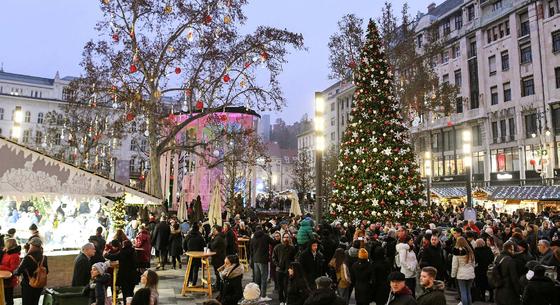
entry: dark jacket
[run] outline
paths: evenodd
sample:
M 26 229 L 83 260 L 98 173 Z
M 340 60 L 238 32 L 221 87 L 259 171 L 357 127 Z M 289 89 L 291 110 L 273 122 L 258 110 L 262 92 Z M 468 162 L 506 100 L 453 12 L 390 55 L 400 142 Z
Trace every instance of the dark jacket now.
M 374 251 L 373 257 L 373 264 L 372 266 L 374 274 L 374 285 L 373 289 L 374 299 L 377 304 L 381 304 L 385 305 L 387 301 L 390 291 L 389 281 L 387 279 L 389 274 L 391 270 L 391 266 L 388 261 L 385 257 L 385 249 L 379 248 Z
M 262 230 L 259 230 L 254 233 L 253 239 L 252 237 L 250 241 L 250 245 L 251 257 L 252 263 L 261 263 L 265 264 L 269 262 L 269 252 L 270 246 L 273 242 L 272 238 Z
M 389 296 L 389 300 L 387 304 L 388 305 L 416 305 L 417 303 L 415 299 L 412 295 L 412 291 L 406 286 L 404 286 L 404 288 L 396 293 L 391 292 Z
M 444 282 L 440 281 L 435 281 L 432 287 L 424 289 L 423 293 L 417 298 L 417 305 L 446 305 L 446 300 L 444 292 L 445 287 Z
M 423 268 L 429 266 L 436 268 L 438 272 L 437 271 L 436 279 L 441 280 L 445 279 L 446 269 L 446 264 L 442 248 L 440 243 L 438 246 L 434 246 L 430 244 L 430 245 L 423 250 L 422 258 L 420 262 L 420 268 Z
M 82 287 L 88 285 L 91 277 L 90 273 L 92 264 L 90 260 L 84 253 L 80 252 L 80 254 L 75 258 L 74 263 L 74 268 L 71 286 L 74 287 Z
M 194 231 L 192 229 L 184 239 L 183 242 L 183 249 L 185 252 L 190 251 L 203 251 L 206 244 L 204 239 L 202 235 L 198 230 Z M 192 267 L 200 267 L 201 265 L 201 259 L 199 258 L 195 258 L 192 262 Z
M 396 249 L 397 241 L 395 238 L 391 237 L 387 237 L 385 240 L 385 248 L 387 260 L 389 261 L 391 267 L 392 266 L 393 266 L 395 261 Z
M 225 235 L 226 243 L 226 255 L 230 255 L 238 253 L 237 252 L 237 243 L 235 234 L 232 229 L 228 229 L 228 231 L 223 235 Z
M 483 290 L 490 290 L 491 288 L 488 281 L 487 272 L 489 266 L 494 260 L 494 255 L 491 250 L 487 245 L 482 247 L 478 247 L 474 249 L 475 260 L 476 264 L 475 269 L 475 282 L 478 289 Z
M 501 304 L 516 305 L 520 303 L 521 288 L 519 282 L 519 277 L 517 273 L 516 264 L 514 260 L 510 254 L 504 251 L 495 259 L 496 263 L 502 262 L 498 267 L 501 278 L 503 282 L 503 286 L 495 289 L 495 299 L 496 303 Z
M 217 268 L 221 267 L 224 263 L 225 258 L 226 254 L 226 245 L 225 238 L 223 233 L 218 233 L 212 240 L 210 244 L 210 249 L 214 252 L 216 253 L 212 258 L 211 264 L 216 268 Z
M 239 301 L 243 296 L 243 291 L 242 282 L 244 267 L 241 265 L 236 266 L 238 267 L 232 269 L 226 276 L 222 277 L 223 284 L 220 293 L 220 297 L 219 299 L 222 305 L 237 305 Z
M 310 293 L 312 294 L 305 300 L 304 305 L 345 305 L 347 302 L 340 297 L 336 295 L 334 291 L 330 289 L 318 289 Z
M 169 255 L 172 256 L 181 256 L 182 254 L 182 234 L 180 228 L 176 230 L 171 229 L 170 231 L 169 242 Z
M 303 305 L 309 295 L 310 291 L 307 281 L 303 278 L 297 279 L 289 278 L 288 281 L 287 286 L 286 301 L 286 305 Z
M 517 253 L 513 256 L 514 262 L 515 260 L 517 273 L 519 275 L 526 274 L 528 270 L 526 266 L 527 262 L 534 260 L 534 258 L 529 252 L 529 250 L 525 250 L 527 251 L 522 253 Z
M 107 285 L 108 287 L 110 284 L 111 275 L 107 273 L 98 276 L 84 287 L 82 294 L 85 296 L 89 296 L 90 301 L 89 304 L 101 305 L 105 305 Z
M 351 268 L 350 274 L 351 276 L 351 282 L 354 283 L 355 295 L 355 299 L 357 303 L 370 303 L 373 298 L 373 291 L 374 273 L 372 265 L 366 260 L 358 260 Z
M 139 281 L 138 275 L 136 271 L 136 263 L 135 252 L 134 248 L 130 247 L 122 247 L 119 252 L 113 253 L 107 253 L 104 257 L 112 261 L 119 261 L 119 267 L 117 275 L 117 286 L 132 286 L 136 285 Z
M 314 256 L 309 246 L 309 248 L 304 251 L 299 257 L 299 261 L 302 266 L 304 272 L 308 283 L 315 283 L 315 279 L 320 276 L 324 275 L 323 264 L 324 266 L 324 260 L 323 255 L 318 250 Z
M 17 269 L 14 273 L 14 275 L 23 275 L 21 285 L 25 287 L 29 287 L 29 275 L 33 275 L 44 256 L 43 266 L 47 269 L 48 274 L 48 261 L 47 257 L 43 255 L 42 250 L 38 250 L 27 254 L 23 259 L 21 263 Z M 29 257 L 32 256 L 36 261 Z
M 281 243 L 274 247 L 272 255 L 272 262 L 276 267 L 276 271 L 286 273 L 288 268 L 289 264 L 295 260 L 296 250 L 294 246 L 290 245 L 285 245 Z
M 156 249 L 160 251 L 163 250 L 167 250 L 169 242 L 169 239 L 171 231 L 169 224 L 168 223 L 164 221 L 160 221 L 155 227 L 153 232 L 152 233 L 151 240 L 152 246 Z
M 550 279 L 544 276 L 539 276 L 535 275 L 528 283 L 524 291 L 522 299 L 522 305 L 558 305 L 560 296 L 558 294 L 558 288 L 555 287 L 554 282 Z

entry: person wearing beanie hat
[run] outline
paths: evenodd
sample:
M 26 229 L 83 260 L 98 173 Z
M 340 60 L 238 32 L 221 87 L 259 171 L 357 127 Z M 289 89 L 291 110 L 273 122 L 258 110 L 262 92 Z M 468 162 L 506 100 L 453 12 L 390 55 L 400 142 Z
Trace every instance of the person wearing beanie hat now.
M 548 304 L 556 305 L 560 304 L 560 299 L 557 294 L 555 285 L 553 281 L 549 278 L 545 276 L 545 267 L 541 265 L 536 265 L 534 268 L 534 273 L 533 277 L 529 280 L 523 292 L 522 299 L 522 305 L 531 305 L 535 304 L 540 305 L 550 305 Z
M 387 305 L 415 305 L 417 304 L 412 292 L 407 286 L 405 282 L 406 278 L 404 274 L 398 271 L 393 271 L 395 272 L 390 273 L 388 277 L 390 284 L 391 291 L 388 298 Z
M 315 280 L 316 290 L 313 291 L 305 301 L 304 305 L 342 305 L 347 304 L 345 300 L 338 296 L 335 291 L 331 288 L 333 282 L 329 277 L 325 276 L 320 276 Z
M 264 305 L 265 303 L 263 299 L 261 297 L 261 292 L 258 284 L 251 282 L 246 285 L 243 292 L 243 299 L 238 303 L 241 305 Z
M 365 249 L 361 248 L 358 252 L 358 261 L 352 266 L 351 271 L 351 282 L 354 284 L 356 305 L 368 304 L 371 302 L 373 295 L 372 296 L 374 276 L 373 267 L 368 260 L 368 253 Z
M 84 288 L 83 295 L 89 295 L 90 300 L 90 304 L 100 305 L 104 305 L 106 300 L 106 292 L 107 288 L 110 284 L 111 275 L 106 272 L 108 268 L 108 264 L 105 262 L 99 262 L 92 265 L 90 275 L 91 273 L 91 279 L 89 284 Z

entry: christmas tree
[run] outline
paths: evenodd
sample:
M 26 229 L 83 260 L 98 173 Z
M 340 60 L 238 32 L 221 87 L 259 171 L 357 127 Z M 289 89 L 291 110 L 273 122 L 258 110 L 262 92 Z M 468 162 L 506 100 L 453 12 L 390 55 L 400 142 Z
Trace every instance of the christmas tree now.
M 118 229 L 124 229 L 124 228 L 126 224 L 125 215 L 126 217 L 125 201 L 124 196 L 116 199 L 113 204 L 110 211 L 110 215 L 111 217 L 113 230 L 115 231 Z
M 399 105 L 393 94 L 392 73 L 389 68 L 375 23 L 370 20 L 365 44 L 361 52 L 359 65 L 354 72 L 354 82 L 355 86 L 354 103 L 351 113 L 351 120 L 344 134 L 340 147 L 339 165 L 333 184 L 333 197 L 330 209 L 330 216 L 350 223 L 365 219 L 373 222 L 386 221 L 404 223 L 408 222 L 419 223 L 427 210 L 424 199 L 423 186 L 410 142 L 407 129 L 402 118 Z

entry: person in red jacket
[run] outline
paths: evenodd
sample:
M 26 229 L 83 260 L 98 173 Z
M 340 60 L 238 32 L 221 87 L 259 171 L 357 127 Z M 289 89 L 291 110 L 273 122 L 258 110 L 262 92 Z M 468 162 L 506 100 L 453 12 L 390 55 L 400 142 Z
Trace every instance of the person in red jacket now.
M 17 245 L 17 243 L 15 239 L 10 238 L 5 241 L 4 254 L 0 263 L 0 270 L 7 271 L 13 273 L 18 267 L 20 263 L 20 258 L 21 246 Z M 4 281 L 4 293 L 6 305 L 14 305 L 13 294 L 14 289 L 18 284 L 18 277 L 13 275 L 9 280 Z
M 135 240 L 135 245 L 134 245 L 137 250 L 139 266 L 140 268 L 147 269 L 150 267 L 151 249 L 152 248 L 150 234 L 144 224 L 140 225 L 140 230 Z M 144 250 L 138 250 L 142 248 Z

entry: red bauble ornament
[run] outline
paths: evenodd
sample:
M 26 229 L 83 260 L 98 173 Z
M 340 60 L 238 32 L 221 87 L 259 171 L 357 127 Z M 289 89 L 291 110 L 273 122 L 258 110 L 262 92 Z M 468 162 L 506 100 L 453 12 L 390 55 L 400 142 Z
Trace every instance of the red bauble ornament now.
M 245 68 L 249 68 L 251 66 L 251 62 L 246 62 L 244 65 Z
M 181 72 L 181 68 L 180 67 L 176 67 L 175 69 L 175 73 L 178 74 L 182 73 Z
M 264 61 L 268 60 L 269 56 L 269 54 L 265 51 L 264 51 L 260 53 L 260 56 L 263 61 Z
M 141 174 L 139 178 L 142 182 L 145 178 L 143 174 L 142 175 Z
M 221 114 L 223 115 L 219 115 L 221 116 L 219 117 L 222 122 L 226 122 L 228 119 L 227 115 L 225 114 Z
M 370 210 L 367 210 L 363 213 L 367 216 L 370 216 Z
M 447 124 L 448 127 L 452 127 L 454 125 L 452 121 L 448 121 Z
M 530 163 L 533 167 L 534 166 L 536 165 L 536 160 L 532 159 L 531 158 Z
M 133 113 L 127 113 L 126 118 L 126 120 L 130 122 L 130 121 L 134 120 L 135 116 Z
M 199 100 L 200 101 L 197 101 L 195 106 L 197 110 L 202 110 L 203 108 L 203 102 Z
M 227 74 L 223 76 L 223 81 L 227 83 L 228 82 L 231 80 L 230 76 Z
M 137 68 L 135 64 L 131 64 L 129 70 L 130 73 L 134 73 L 137 72 Z
M 212 21 L 212 16 L 208 15 L 206 15 L 203 20 L 204 23 L 206 24 L 210 24 Z
M 348 65 L 351 69 L 355 69 L 357 67 L 357 63 L 356 65 L 355 61 L 351 60 L 353 61 L 350 61 Z
M 384 121 L 384 125 L 388 125 L 391 123 L 388 121 Z
M 112 36 L 113 43 L 114 42 L 118 42 L 119 40 L 119 35 L 116 33 L 115 32 Z
M 172 122 L 173 122 L 175 121 L 176 117 L 173 113 L 170 113 L 168 117 L 168 120 Z

